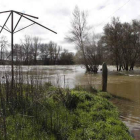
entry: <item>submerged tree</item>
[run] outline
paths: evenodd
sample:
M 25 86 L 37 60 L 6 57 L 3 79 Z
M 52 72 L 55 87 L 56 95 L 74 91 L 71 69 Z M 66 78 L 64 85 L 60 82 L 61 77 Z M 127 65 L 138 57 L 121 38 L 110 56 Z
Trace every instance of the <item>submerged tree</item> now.
M 91 41 L 92 34 L 91 36 L 91 31 L 92 31 L 90 26 L 88 26 L 87 19 L 87 12 L 83 11 L 80 11 L 78 7 L 76 6 L 73 13 L 73 18 L 71 22 L 71 28 L 67 37 L 66 38 L 68 41 L 74 43 L 76 46 L 78 54 L 76 58 L 77 63 L 78 61 L 83 63 L 85 67 L 87 72 L 92 72 L 96 73 L 98 69 L 99 62 L 98 58 L 98 46 L 93 37 Z M 78 60 L 77 62 L 77 58 L 78 58 L 82 59 L 80 61 Z M 78 55 L 81 54 L 81 56 Z
M 117 67 L 117 71 L 124 70 L 128 71 L 129 70 L 133 70 L 133 68 L 139 57 L 140 51 L 140 22 L 135 20 L 130 23 L 124 22 L 126 23 L 121 23 L 118 18 L 113 18 L 111 24 L 107 24 L 104 28 L 104 34 L 101 39 L 103 44 L 106 49 L 108 58 L 111 58 L 112 62 L 115 63 L 116 67 Z
M 87 71 L 90 71 L 89 64 L 88 66 L 88 61 L 86 57 L 86 50 L 85 52 L 86 43 L 88 36 L 89 30 L 89 26 L 87 24 L 87 13 L 84 11 L 81 12 L 77 6 L 76 6 L 73 13 L 73 18 L 71 22 L 71 29 L 68 36 L 65 38 L 69 41 L 75 44 L 77 48 L 77 50 L 81 51 L 82 53 L 83 58 L 84 62 L 84 64 L 86 68 Z

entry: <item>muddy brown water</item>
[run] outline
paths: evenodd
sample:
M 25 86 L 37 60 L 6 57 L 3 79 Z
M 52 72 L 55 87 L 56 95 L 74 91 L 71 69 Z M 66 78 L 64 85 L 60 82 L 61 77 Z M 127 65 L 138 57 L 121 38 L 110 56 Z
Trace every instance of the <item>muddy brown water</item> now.
M 117 106 L 120 112 L 120 119 L 128 126 L 129 130 L 132 135 L 136 140 L 140 140 L 140 68 L 135 68 L 135 70 L 131 72 L 116 72 L 116 68 L 113 66 L 108 66 L 109 73 L 108 76 L 108 92 L 118 97 L 113 98 L 112 102 Z M 70 88 L 74 88 L 76 84 L 77 85 L 81 85 L 84 86 L 89 84 L 93 86 L 98 89 L 101 89 L 101 82 L 102 72 L 100 71 L 96 74 L 85 74 L 85 68 L 81 65 L 63 66 L 59 66 L 55 65 L 57 66 L 22 66 L 22 71 L 26 73 L 28 72 L 32 75 L 41 74 L 41 80 L 43 83 L 46 82 L 50 82 L 56 86 L 66 87 Z M 5 73 L 6 72 L 10 74 L 10 66 L 0 66 L 0 76 L 2 77 Z M 101 66 L 98 68 L 101 69 Z

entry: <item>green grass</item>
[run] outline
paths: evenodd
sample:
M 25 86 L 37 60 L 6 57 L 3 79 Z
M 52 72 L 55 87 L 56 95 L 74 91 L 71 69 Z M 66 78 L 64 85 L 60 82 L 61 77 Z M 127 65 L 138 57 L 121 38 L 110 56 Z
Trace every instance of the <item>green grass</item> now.
M 62 89 L 54 87 L 49 84 L 46 84 L 41 91 L 41 89 L 38 91 L 43 93 L 43 96 L 38 96 L 37 100 L 33 100 L 32 96 L 28 95 L 28 99 L 25 95 L 22 98 L 14 108 L 14 113 L 11 113 L 9 108 L 12 106 L 6 104 L 6 134 L 7 132 L 6 139 L 9 140 L 95 140 L 130 140 L 134 139 L 130 135 L 128 129 L 124 124 L 124 123 L 119 120 L 119 114 L 117 109 L 108 99 L 112 97 L 107 93 L 102 92 L 93 94 L 88 91 L 77 89 L 72 90 L 66 89 Z M 0 118 L 1 123 L 0 132 L 0 140 L 5 140 L 4 133 L 4 128 L 2 125 L 4 122 L 4 117 Z M 25 89 L 29 87 L 24 86 Z M 24 94 L 26 93 L 24 90 Z

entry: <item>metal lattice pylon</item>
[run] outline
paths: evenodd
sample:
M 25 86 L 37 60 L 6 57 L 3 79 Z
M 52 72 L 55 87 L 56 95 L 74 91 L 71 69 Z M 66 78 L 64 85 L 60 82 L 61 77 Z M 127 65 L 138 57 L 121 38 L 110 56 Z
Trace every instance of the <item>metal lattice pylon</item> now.
M 22 30 L 35 24 L 36 24 L 56 34 L 57 34 L 56 32 L 44 26 L 39 23 L 38 23 L 35 21 L 29 18 L 29 17 L 37 19 L 39 18 L 37 17 L 23 13 L 12 10 L 8 10 L 10 11 L 7 11 L 0 12 L 0 14 L 4 13 L 8 13 L 9 12 L 9 14 L 4 24 L 2 25 L 4 26 L 0 26 L 1 28 L 0 33 L 1 33 L 3 29 L 10 33 L 11 33 L 11 54 L 12 58 L 11 63 L 11 73 L 12 77 L 11 84 L 13 90 L 14 77 L 14 73 L 13 62 L 13 37 L 14 33 L 16 33 Z M 18 30 L 19 31 L 15 31 L 15 30 L 19 23 L 22 17 L 23 18 L 24 18 L 33 22 L 33 23 L 23 28 Z M 15 12 L 17 15 L 20 15 L 20 17 L 15 26 L 14 28 L 13 23 L 13 21 L 14 23 L 13 18 Z M 11 15 L 11 32 L 9 29 L 3 28 L 5 27 L 8 20 L 9 20 L 9 19 Z

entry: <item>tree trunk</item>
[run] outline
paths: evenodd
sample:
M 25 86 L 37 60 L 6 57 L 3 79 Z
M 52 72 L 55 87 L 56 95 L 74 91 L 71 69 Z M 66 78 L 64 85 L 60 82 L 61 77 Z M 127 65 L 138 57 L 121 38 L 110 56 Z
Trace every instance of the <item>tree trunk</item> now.
M 130 70 L 133 70 L 134 66 L 134 63 L 132 63 L 130 67 Z
M 128 64 L 126 64 L 125 70 L 128 71 Z
M 117 70 L 118 72 L 119 68 L 118 70 L 118 64 L 116 64 Z
M 121 71 L 122 65 L 119 65 L 119 71 Z

